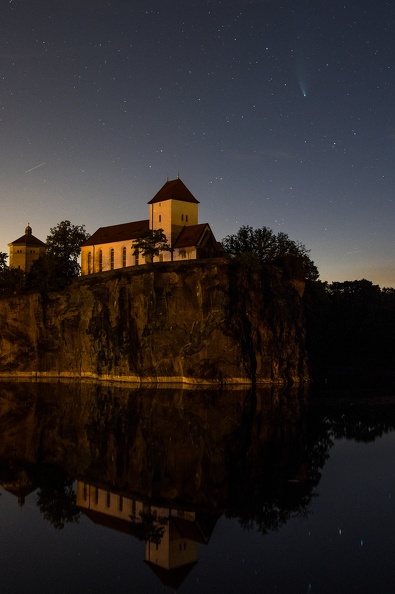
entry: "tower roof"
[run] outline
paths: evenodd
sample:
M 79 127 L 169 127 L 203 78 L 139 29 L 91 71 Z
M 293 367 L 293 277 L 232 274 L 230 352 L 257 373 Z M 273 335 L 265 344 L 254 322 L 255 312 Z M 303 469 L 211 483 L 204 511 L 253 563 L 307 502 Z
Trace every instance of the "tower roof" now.
M 32 246 L 37 246 L 46 247 L 46 244 L 32 234 L 32 229 L 29 224 L 25 229 L 25 234 L 19 238 L 12 242 L 8 244 L 9 246 L 13 245 Z
M 192 194 L 181 180 L 182 179 L 178 178 L 174 180 L 167 181 L 154 197 L 147 203 L 152 204 L 169 200 L 175 200 L 192 203 L 198 204 L 199 202 Z

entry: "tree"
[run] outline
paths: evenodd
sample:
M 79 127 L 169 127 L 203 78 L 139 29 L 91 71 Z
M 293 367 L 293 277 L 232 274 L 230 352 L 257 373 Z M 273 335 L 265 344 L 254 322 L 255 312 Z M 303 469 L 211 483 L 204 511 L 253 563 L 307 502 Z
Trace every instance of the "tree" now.
M 49 521 L 57 530 L 63 529 L 66 523 L 78 523 L 80 514 L 80 511 L 76 505 L 76 494 L 73 487 L 73 480 L 66 475 L 62 469 L 55 467 L 45 466 L 42 470 L 42 475 L 40 478 L 40 488 L 37 493 L 37 505 L 45 520 Z
M 64 260 L 60 257 L 50 253 L 45 253 L 32 263 L 30 270 L 27 275 L 27 285 L 32 289 L 44 292 L 61 290 L 67 286 L 72 278 L 78 275 L 79 271 L 79 266 L 77 262 L 69 261 Z
M 2 270 L 0 270 L 0 295 L 5 296 L 14 294 L 20 292 L 23 288 L 25 284 L 25 275 L 23 271 L 17 268 L 12 268 L 6 267 Z
M 311 280 L 316 280 L 319 275 L 318 271 L 309 255 L 309 251 L 302 243 L 291 240 L 286 233 L 280 232 L 276 235 L 271 229 L 264 227 L 258 229 L 254 229 L 250 226 L 246 225 L 240 228 L 237 234 L 229 235 L 222 240 L 222 245 L 224 249 L 231 257 L 246 260 L 270 263 L 280 266 L 286 271 L 289 276 L 305 278 Z
M 156 230 L 150 230 L 142 234 L 139 239 L 135 240 L 132 248 L 135 256 L 140 253 L 150 262 L 152 262 L 154 257 L 157 257 L 162 251 L 171 251 L 171 247 L 167 242 L 166 234 L 165 236 L 163 229 L 158 229 Z
M 46 243 L 47 247 L 46 253 L 57 257 L 64 262 L 64 268 L 66 269 L 70 266 L 72 274 L 75 273 L 77 261 L 79 256 L 82 243 L 88 239 L 90 235 L 86 231 L 84 225 L 72 225 L 68 219 L 59 223 L 57 226 L 50 229 L 51 233 L 47 237 Z
M 31 288 L 37 289 L 43 291 L 51 291 L 60 290 L 66 286 L 72 278 L 77 277 L 80 271 L 80 267 L 78 260 L 81 245 L 89 236 L 85 229 L 84 225 L 72 225 L 69 220 L 61 221 L 57 226 L 50 229 L 51 233 L 47 237 L 47 252 L 34 261 L 27 276 L 28 283 Z
M 7 260 L 8 256 L 6 253 L 0 252 L 0 272 L 4 272 L 8 267 L 7 266 Z
M 25 275 L 23 271 L 17 268 L 10 268 L 7 264 L 7 260 L 8 256 L 6 253 L 0 252 L 0 294 L 4 296 L 15 293 L 21 291 L 24 285 L 25 279 Z

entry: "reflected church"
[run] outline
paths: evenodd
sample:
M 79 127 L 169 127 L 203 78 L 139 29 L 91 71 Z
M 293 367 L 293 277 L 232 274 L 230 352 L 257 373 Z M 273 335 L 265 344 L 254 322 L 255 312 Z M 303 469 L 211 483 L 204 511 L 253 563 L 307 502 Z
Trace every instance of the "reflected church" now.
M 104 489 L 98 486 L 81 481 L 77 481 L 77 507 L 93 522 L 109 528 L 129 534 L 145 542 L 145 560 L 148 565 L 164 585 L 174 588 L 178 588 L 198 561 L 198 545 L 207 544 L 215 527 L 218 515 L 203 514 L 196 511 L 182 510 L 151 505 L 125 495 Z

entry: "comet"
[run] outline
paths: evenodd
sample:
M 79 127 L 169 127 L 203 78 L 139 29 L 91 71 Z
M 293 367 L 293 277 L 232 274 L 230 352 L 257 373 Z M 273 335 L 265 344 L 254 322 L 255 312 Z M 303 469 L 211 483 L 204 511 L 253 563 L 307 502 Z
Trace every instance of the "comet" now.
M 307 97 L 307 91 L 306 87 L 302 81 L 299 81 L 299 84 L 303 97 Z
M 25 174 L 30 172 L 40 167 L 41 167 L 47 163 L 45 162 L 44 162 L 40 164 L 27 170 L 26 172 L 25 170 Z

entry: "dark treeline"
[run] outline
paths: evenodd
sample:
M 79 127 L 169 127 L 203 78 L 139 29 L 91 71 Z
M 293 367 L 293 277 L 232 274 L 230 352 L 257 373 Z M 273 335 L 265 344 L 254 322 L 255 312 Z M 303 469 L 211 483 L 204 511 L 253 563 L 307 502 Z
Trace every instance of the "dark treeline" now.
M 309 357 L 314 379 L 324 379 L 357 375 L 363 380 L 370 375 L 387 375 L 395 370 L 395 289 L 389 288 L 382 289 L 370 281 L 364 279 L 351 281 L 328 283 L 317 281 L 307 283 L 304 299 L 305 304 Z

